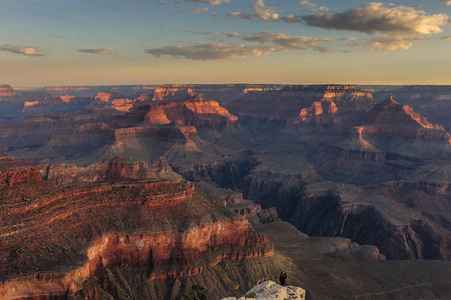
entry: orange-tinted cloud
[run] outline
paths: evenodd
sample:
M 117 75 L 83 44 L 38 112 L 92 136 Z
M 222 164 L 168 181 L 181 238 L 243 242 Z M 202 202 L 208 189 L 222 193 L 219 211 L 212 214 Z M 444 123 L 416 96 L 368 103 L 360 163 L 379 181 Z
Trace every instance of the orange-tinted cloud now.
M 38 47 L 25 46 L 6 44 L 8 45 L 4 45 L 0 46 L 0 51 L 6 52 L 10 52 L 16 54 L 20 54 L 22 55 L 32 57 L 43 56 L 47 55 L 43 52 L 45 51 Z

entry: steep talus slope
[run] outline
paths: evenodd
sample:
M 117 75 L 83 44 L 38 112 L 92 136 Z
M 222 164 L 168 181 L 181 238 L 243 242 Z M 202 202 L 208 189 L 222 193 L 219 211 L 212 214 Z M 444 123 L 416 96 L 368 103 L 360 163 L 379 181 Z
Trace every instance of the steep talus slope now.
M 450 180 L 451 176 L 451 164 L 450 155 L 431 163 L 420 166 L 416 169 L 405 172 L 400 180 L 388 181 L 375 188 L 374 192 L 403 204 L 416 210 L 447 229 L 451 231 L 451 204 L 449 200 L 451 196 Z
M 248 285 L 237 286 L 237 282 L 255 284 L 275 273 L 284 261 L 277 262 L 274 258 L 273 247 L 267 238 L 256 233 L 245 219 L 232 213 L 223 206 L 222 202 L 198 194 L 191 183 L 178 181 L 138 181 L 98 183 L 76 188 L 57 187 L 41 179 L 37 170 L 33 169 L 34 177 L 26 176 L 21 180 L 10 181 L 0 189 L 2 210 L 0 236 L 0 259 L 5 262 L 1 264 L 0 274 L 3 283 L 0 287 L 1 299 L 82 299 L 87 297 L 97 299 L 106 297 L 129 298 L 178 299 L 196 282 L 220 290 L 218 296 L 245 291 Z

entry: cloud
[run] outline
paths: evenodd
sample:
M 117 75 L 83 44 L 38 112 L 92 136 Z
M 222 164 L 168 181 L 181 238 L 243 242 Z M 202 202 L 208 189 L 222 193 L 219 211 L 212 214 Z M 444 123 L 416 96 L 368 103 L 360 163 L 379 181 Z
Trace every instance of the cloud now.
M 240 12 L 231 12 L 227 14 L 227 16 L 232 18 L 239 19 L 248 19 L 248 20 L 252 19 L 252 15 L 250 13 Z
M 187 30 L 183 32 L 186 32 L 198 35 L 205 35 L 218 34 L 218 32 L 205 31 L 189 30 Z
M 287 49 L 298 49 L 296 50 L 304 49 L 307 47 L 315 47 L 317 43 L 324 42 L 328 42 L 331 38 L 318 38 L 303 36 L 289 36 L 286 34 L 281 32 L 263 31 L 243 37 L 242 39 L 246 41 L 264 43 L 270 42 L 276 45 L 282 46 Z
M 336 40 L 340 41 L 344 41 L 353 40 L 357 40 L 357 38 L 355 37 L 347 37 L 338 39 Z
M 355 47 L 361 45 L 361 43 L 354 41 L 350 41 L 352 42 L 348 42 L 347 45 L 351 47 Z
M 451 0 L 442 0 L 442 2 L 444 2 L 447 6 L 451 6 Z
M 386 51 L 405 50 L 409 50 L 415 41 L 416 42 L 423 41 L 423 37 L 413 34 L 403 35 L 383 34 L 379 34 L 374 36 L 369 40 L 368 40 L 363 44 L 367 47 L 372 47 L 379 51 Z
M 106 48 L 103 48 L 99 49 L 78 49 L 78 52 L 94 54 L 109 55 L 110 55 L 116 52 L 117 51 L 112 49 Z
M 9 52 L 16 54 L 20 54 L 22 55 L 31 57 L 44 56 L 46 55 L 44 51 L 40 48 L 39 47 L 23 46 L 7 44 L 8 45 L 4 45 L 0 46 L 0 51 Z
M 272 52 L 281 51 L 287 51 L 284 47 L 273 45 L 230 45 L 219 43 L 212 43 L 210 44 L 203 43 L 190 46 L 169 46 L 151 49 L 147 49 L 144 51 L 157 57 L 166 55 L 178 58 L 181 57 L 194 60 L 220 60 L 225 61 L 231 58 L 244 58 L 254 56 L 258 57 L 259 56 L 266 55 Z
M 243 36 L 243 34 L 239 33 L 225 33 L 223 34 L 230 38 L 242 38 Z
M 255 43 L 251 45 L 245 45 L 217 43 L 202 43 L 186 46 L 168 46 L 157 48 L 146 49 L 145 52 L 158 57 L 166 55 L 178 58 L 183 58 L 195 60 L 220 60 L 225 61 L 231 58 L 244 58 L 253 56 L 256 57 L 266 55 L 275 52 L 279 52 L 293 50 L 297 50 L 301 52 L 307 48 L 311 48 L 315 51 L 322 52 L 331 52 L 331 50 L 318 44 L 324 42 L 328 42 L 331 38 L 320 38 L 301 36 L 290 36 L 282 32 L 262 31 L 257 33 L 246 35 L 239 33 L 224 33 L 224 35 L 230 38 L 237 38 L 249 43 Z
M 442 40 L 448 40 L 446 41 L 450 40 L 451 42 L 451 36 L 449 35 L 447 36 L 443 36 L 439 38 Z
M 317 5 L 313 3 L 312 3 L 309 1 L 301 1 L 300 0 L 299 5 L 311 8 L 314 7 L 318 6 Z
M 219 5 L 223 3 L 229 3 L 232 1 L 230 0 L 183 0 L 186 2 L 191 2 L 207 4 L 212 5 Z
M 190 13 L 197 14 L 202 12 L 206 12 L 210 9 L 206 8 L 196 8 L 192 10 L 180 10 L 180 12 L 185 13 Z
M 323 6 L 321 6 L 317 9 L 312 9 L 313 14 L 314 13 L 321 12 L 325 12 L 330 10 L 331 9 Z
M 296 16 L 292 15 L 289 15 L 281 18 L 283 22 L 290 23 L 297 23 L 301 22 L 300 18 Z
M 448 25 L 449 19 L 446 14 L 437 14 L 429 15 L 425 12 L 419 9 L 403 6 L 391 7 L 387 7 L 382 3 L 372 3 L 366 4 L 360 8 L 349 10 L 341 13 L 333 14 L 316 14 L 303 16 L 302 19 L 308 26 L 320 27 L 328 29 L 347 30 L 359 31 L 367 33 L 384 32 L 399 32 L 423 34 L 434 34 L 443 31 L 439 26 Z
M 279 19 L 279 14 L 273 11 L 274 7 L 268 7 L 264 4 L 264 0 L 257 0 L 253 7 L 254 9 L 254 16 L 264 21 L 275 21 Z
M 164 4 L 162 5 L 166 4 L 166 1 L 157 1 L 158 4 Z
M 316 46 L 312 47 L 314 51 L 325 53 L 332 53 L 332 51 L 328 48 L 321 46 Z

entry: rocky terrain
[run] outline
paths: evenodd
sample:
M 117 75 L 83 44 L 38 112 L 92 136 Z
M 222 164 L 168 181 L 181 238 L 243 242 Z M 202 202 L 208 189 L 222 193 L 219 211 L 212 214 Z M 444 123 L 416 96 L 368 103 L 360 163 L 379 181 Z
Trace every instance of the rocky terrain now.
M 1 190 L 2 208 L 0 238 L 1 279 L 0 294 L 2 299 L 61 298 L 81 299 L 86 298 L 127 298 L 180 299 L 193 281 L 217 288 L 220 295 L 248 290 L 246 285 L 236 287 L 236 282 L 257 283 L 270 276 L 282 266 L 274 258 L 273 246 L 266 237 L 255 232 L 247 220 L 232 213 L 224 207 L 222 202 L 202 195 L 196 192 L 192 183 L 180 181 L 121 181 L 105 182 L 71 188 L 56 186 L 41 179 L 37 169 L 9 156 L 2 155 Z
M 76 298 L 92 295 L 131 298 L 143 295 L 157 299 L 178 299 L 196 283 L 219 287 L 219 295 L 240 297 L 251 287 L 291 266 L 293 284 L 305 288 L 309 299 L 362 298 L 378 295 L 382 298 L 411 299 L 416 292 L 423 299 L 444 298 L 451 289 L 447 277 L 451 255 L 451 214 L 450 201 L 451 139 L 447 123 L 447 87 L 364 87 L 343 85 L 289 86 L 283 88 L 269 85 L 166 85 L 148 90 L 87 88 L 79 90 L 92 93 L 86 106 L 75 112 L 60 112 L 57 104 L 50 106 L 60 113 L 43 112 L 12 123 L 0 124 L 0 149 L 22 161 L 3 156 L 5 197 L 5 217 L 14 212 L 18 214 L 4 219 L 5 237 L 18 237 L 11 245 L 18 245 L 24 228 L 34 228 L 26 236 L 47 236 L 39 229 L 50 226 L 46 234 L 53 233 L 52 224 L 67 226 L 66 219 L 77 225 L 85 218 L 92 220 L 78 229 L 79 235 L 62 229 L 52 247 L 57 247 L 62 240 L 69 239 L 52 261 L 40 260 L 21 253 L 7 252 L 18 261 L 4 271 L 4 282 L 24 282 L 23 286 L 38 287 L 50 291 L 49 286 L 58 286 L 55 298 L 63 292 Z M 271 248 L 269 241 L 254 232 L 236 243 L 227 254 L 206 254 L 203 250 L 186 258 L 173 248 L 167 248 L 173 255 L 163 258 L 161 263 L 165 272 L 149 263 L 153 258 L 130 249 L 128 239 L 137 245 L 137 231 L 150 241 L 160 241 L 156 233 L 169 232 L 164 240 L 179 240 L 204 226 L 212 240 L 198 244 L 201 249 L 215 249 L 216 238 L 224 242 L 231 236 L 220 237 L 214 226 L 237 226 L 238 230 L 253 231 L 244 216 L 257 231 L 268 235 L 278 252 L 264 252 Z M 160 204 L 153 197 L 154 190 L 166 190 L 165 184 L 184 191 L 186 200 Z M 108 260 L 93 257 L 96 267 L 86 269 L 92 249 L 102 244 L 119 251 Z M 48 211 L 58 213 L 73 208 L 77 212 L 67 217 L 57 217 L 39 228 L 36 216 Z M 75 89 L 54 88 L 55 101 L 71 103 Z M 162 253 L 149 243 L 139 242 L 147 252 Z M 174 255 L 182 260 L 173 270 L 169 262 Z M 255 255 L 262 265 L 258 267 L 246 261 Z M 165 225 L 150 228 L 143 226 L 149 220 Z M 2 292 L 12 296 L 11 285 L 4 284 Z M 233 252 L 241 247 L 255 250 L 251 252 Z M 180 179 L 196 182 L 196 192 L 190 183 L 182 183 Z M 61 262 L 62 252 L 71 261 L 67 264 Z M 123 218 L 130 215 L 136 223 L 129 224 Z M 140 288 L 143 277 L 151 284 Z M 46 245 L 33 244 L 37 252 Z M 209 265 L 218 260 L 212 268 L 196 267 Z M 84 203 L 103 208 L 101 212 Z M 25 221 L 16 224 L 17 215 Z M 39 275 L 31 275 L 34 269 L 39 270 Z M 113 218 L 101 218 L 107 212 Z M 127 235 L 109 235 L 120 231 Z M 161 198 L 171 199 L 169 192 Z M 128 266 L 142 271 L 129 271 Z M 36 108 L 44 97 L 37 100 Z M 415 92 L 421 96 L 408 96 Z
M 238 300 L 255 299 L 278 300 L 278 299 L 297 300 L 301 300 L 305 299 L 305 290 L 299 287 L 287 286 L 287 287 L 279 285 L 272 281 L 266 281 L 249 290 L 243 297 L 238 298 Z M 227 297 L 220 300 L 237 300 L 237 298 L 233 297 Z

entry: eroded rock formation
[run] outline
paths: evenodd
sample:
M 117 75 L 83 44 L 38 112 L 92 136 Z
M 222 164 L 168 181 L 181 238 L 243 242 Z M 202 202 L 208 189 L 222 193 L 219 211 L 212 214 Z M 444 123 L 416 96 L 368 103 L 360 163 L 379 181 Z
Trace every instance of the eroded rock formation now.
M 300 287 L 288 286 L 287 287 L 277 284 L 273 281 L 266 281 L 249 290 L 243 297 L 238 298 L 232 297 L 223 298 L 220 300 L 246 300 L 250 299 L 281 300 L 304 300 L 305 298 L 306 291 Z
M 257 282 L 275 272 L 277 264 L 272 258 L 273 248 L 268 239 L 256 233 L 245 219 L 236 215 L 225 209 L 222 203 L 198 194 L 191 183 L 178 181 L 145 181 L 102 183 L 76 188 L 56 187 L 40 178 L 36 169 L 32 178 L 25 174 L 12 185 L 5 179 L 9 184 L 0 189 L 3 209 L 0 230 L 0 259 L 6 263 L 1 264 L 0 275 L 3 283 L 0 287 L 0 296 L 4 299 L 22 299 L 73 298 L 86 297 L 96 299 L 109 295 L 115 298 L 122 297 L 120 285 L 110 280 L 107 288 L 101 285 L 111 273 L 126 277 L 130 285 L 141 283 L 146 289 L 127 291 L 139 298 L 143 297 L 178 299 L 188 286 L 178 288 L 178 292 L 170 297 L 173 281 L 190 282 L 194 278 L 202 278 L 202 273 L 214 270 L 217 276 L 247 276 L 247 282 Z M 244 262 L 256 270 L 252 276 L 242 273 L 246 268 L 237 270 L 236 265 Z M 220 288 L 224 293 L 236 289 L 233 280 L 228 279 Z M 3 165 L 19 164 L 8 156 Z M 162 284 L 159 288 L 153 284 L 156 279 Z M 247 287 L 240 286 L 241 291 Z

